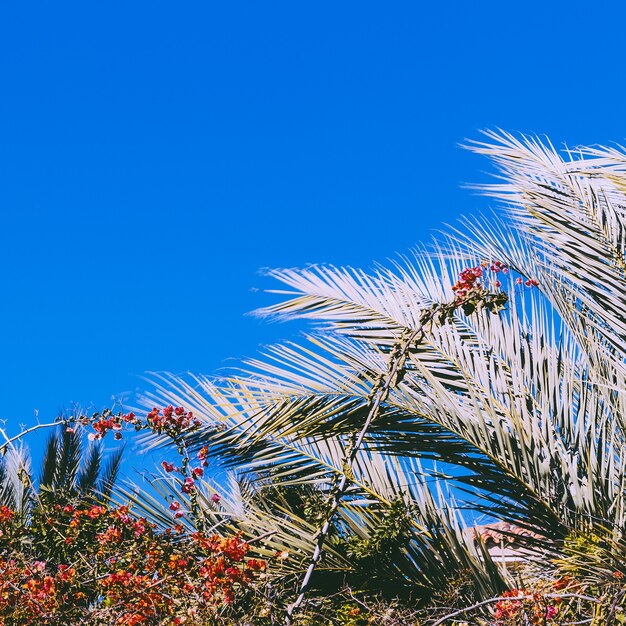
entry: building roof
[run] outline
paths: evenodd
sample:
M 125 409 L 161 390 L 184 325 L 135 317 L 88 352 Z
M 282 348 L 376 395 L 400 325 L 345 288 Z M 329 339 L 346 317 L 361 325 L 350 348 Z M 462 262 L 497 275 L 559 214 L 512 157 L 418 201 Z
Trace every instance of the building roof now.
M 494 522 L 489 524 L 478 526 L 468 529 L 469 536 L 475 541 L 482 539 L 492 559 L 497 563 L 515 564 L 525 561 L 531 553 L 524 547 L 528 544 L 523 538 L 534 539 L 542 539 L 540 535 L 529 530 L 508 522 Z
M 508 522 L 495 522 L 486 525 L 476 526 L 470 529 L 471 537 L 475 539 L 481 537 L 487 546 L 493 544 L 504 545 L 521 544 L 525 543 L 523 538 L 536 539 L 542 539 L 540 535 L 529 530 Z

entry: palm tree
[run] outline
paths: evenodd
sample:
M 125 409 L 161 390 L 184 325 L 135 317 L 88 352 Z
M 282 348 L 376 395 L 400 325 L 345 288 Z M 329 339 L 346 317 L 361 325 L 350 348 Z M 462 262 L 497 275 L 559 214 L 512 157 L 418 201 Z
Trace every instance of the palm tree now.
M 84 439 L 81 432 L 73 429 L 61 428 L 49 437 L 43 459 L 38 485 L 41 498 L 56 501 L 63 499 L 68 501 L 92 499 L 105 502 L 110 498 L 120 469 L 124 449 L 122 445 L 105 460 L 103 447 L 97 442 L 92 443 L 86 450 L 83 444 Z
M 538 534 L 543 563 L 547 554 L 574 557 L 578 573 L 601 581 L 624 569 L 626 433 L 626 154 L 618 148 L 583 148 L 562 153 L 534 138 L 488 132 L 488 142 L 471 144 L 470 149 L 490 157 L 499 169 L 500 181 L 483 189 L 504 203 L 499 216 L 464 221 L 463 226 L 390 269 L 379 267 L 374 272 L 332 267 L 272 271 L 271 275 L 283 284 L 283 301 L 259 312 L 263 316 L 311 319 L 318 327 L 300 343 L 269 348 L 263 358 L 247 363 L 245 371 L 215 383 L 204 378 L 165 377 L 145 402 L 163 401 L 186 405 L 205 420 L 206 427 L 197 440 L 239 468 L 258 490 L 269 475 L 273 485 L 311 485 L 329 498 L 329 510 L 296 551 L 313 553 L 324 522 L 336 523 L 344 534 L 369 539 L 399 497 L 412 521 L 402 552 L 393 565 L 406 584 L 434 591 L 460 562 L 475 580 L 479 595 L 494 594 L 507 582 L 506 572 L 496 572 L 480 548 L 467 539 L 451 497 L 476 513 L 515 523 Z M 424 321 L 424 313 L 451 302 L 452 288 L 461 270 L 485 263 L 509 271 L 497 275 L 510 299 L 505 313 L 454 310 L 445 321 Z M 595 561 L 586 566 L 568 546 L 581 536 L 593 536 Z M 401 369 L 389 378 L 393 354 L 404 350 Z M 316 558 L 302 556 L 294 570 L 303 572 Z M 373 416 L 370 409 L 383 381 L 386 388 Z M 344 478 L 349 489 L 336 501 L 337 485 Z M 280 517 L 270 512 L 266 526 L 280 527 Z
M 284 587 L 294 593 L 318 540 L 320 515 L 324 513 L 323 499 L 346 472 L 344 461 L 347 452 L 345 439 L 332 436 L 297 438 L 250 433 L 250 413 L 242 411 L 243 395 L 234 403 L 235 387 L 225 389 L 204 376 L 187 379 L 161 375 L 153 391 L 142 400 L 146 407 L 162 404 L 185 405 L 204 420 L 205 426 L 191 442 L 191 448 L 210 444 L 215 467 L 230 471 L 230 476 L 217 482 L 210 477 L 196 483 L 209 527 L 222 534 L 240 532 L 252 543 L 252 547 L 263 559 L 281 553 L 288 557 L 274 568 Z M 388 592 L 389 596 L 402 595 L 419 604 L 435 590 L 445 590 L 454 579 L 466 578 L 473 583 L 464 587 L 463 599 L 468 601 L 497 594 L 509 584 L 508 575 L 496 567 L 485 549 L 471 540 L 452 502 L 446 502 L 442 491 L 427 489 L 420 477 L 423 471 L 418 461 L 377 450 L 360 449 L 355 459 L 354 472 L 350 471 L 350 488 L 335 519 L 314 584 L 322 597 L 343 585 L 367 591 Z M 159 471 L 147 490 L 142 484 L 118 490 L 119 496 L 134 502 L 135 510 L 160 526 L 171 524 L 171 516 L 162 502 L 175 498 L 190 508 L 180 493 L 179 478 Z M 146 447 L 165 447 L 169 442 L 157 436 L 144 437 Z M 219 506 L 211 505 L 211 495 L 221 495 Z M 393 554 L 393 561 L 384 557 Z

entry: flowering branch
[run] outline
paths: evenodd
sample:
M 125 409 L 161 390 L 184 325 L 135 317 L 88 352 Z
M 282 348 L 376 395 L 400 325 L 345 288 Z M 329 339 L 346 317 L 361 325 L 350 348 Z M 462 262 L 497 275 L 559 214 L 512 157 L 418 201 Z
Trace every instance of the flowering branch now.
M 460 615 L 464 614 L 490 604 L 496 604 L 502 602 L 506 602 L 528 600 L 536 600 L 536 594 L 528 595 L 517 595 L 513 597 L 508 595 L 490 598 L 461 609 L 446 615 L 431 624 L 431 626 L 440 626 L 449 620 Z M 546 598 L 555 599 L 574 598 L 598 604 L 602 604 L 602 600 L 594 597 L 575 593 L 552 593 L 543 595 Z
M 493 292 L 480 281 L 489 264 L 467 269 L 460 273 L 458 282 L 452 288 L 455 293 L 455 299 L 449 303 L 437 303 L 429 308 L 423 310 L 417 328 L 405 330 L 399 340 L 393 347 L 390 354 L 387 371 L 379 377 L 371 390 L 367 416 L 363 425 L 343 464 L 343 471 L 340 479 L 331 491 L 327 510 L 321 527 L 318 531 L 316 545 L 300 587 L 299 593 L 295 601 L 287 607 L 285 622 L 286 626 L 291 626 L 293 614 L 300 608 L 310 587 L 313 573 L 319 560 L 337 510 L 348 488 L 349 482 L 354 475 L 352 467 L 372 422 L 379 416 L 380 410 L 392 390 L 402 378 L 402 374 L 409 351 L 419 345 L 424 336 L 425 327 L 435 321 L 444 323 L 453 318 L 454 314 L 460 309 L 467 315 L 482 307 L 494 313 L 501 311 L 508 299 L 507 295 L 501 291 Z M 493 273 L 508 272 L 508 267 L 497 261 L 489 266 Z M 494 287 L 499 288 L 501 283 L 495 280 Z
M 201 448 L 194 461 L 187 447 L 187 434 L 199 428 L 200 422 L 182 408 L 153 409 L 143 420 L 130 413 L 124 414 L 107 411 L 61 419 L 48 426 L 61 425 L 71 433 L 79 426 L 92 428 L 88 436 L 91 441 L 101 440 L 111 431 L 116 439 L 122 439 L 124 429 L 148 430 L 171 438 L 182 458 L 179 468 L 165 462 L 169 470 L 181 473 L 181 492 L 189 496 L 195 531 L 187 534 L 182 524 L 177 523 L 161 532 L 145 518 L 134 515 L 128 506 L 109 508 L 96 499 L 64 494 L 60 500 L 41 498 L 33 486 L 37 505 L 27 519 L 5 505 L 0 508 L 0 622 L 10 625 L 32 626 L 53 617 L 61 623 L 114 623 L 120 626 L 133 626 L 143 623 L 160 623 L 174 626 L 185 623 L 191 618 L 202 623 L 231 606 L 237 595 L 246 593 L 265 571 L 265 561 L 247 557 L 250 544 L 238 533 L 230 537 L 205 533 L 195 482 L 207 465 L 208 448 Z M 49 425 L 38 425 L 11 439 L 0 431 L 7 441 L 4 448 L 25 434 Z M 273 533 L 267 533 L 252 541 L 259 541 Z

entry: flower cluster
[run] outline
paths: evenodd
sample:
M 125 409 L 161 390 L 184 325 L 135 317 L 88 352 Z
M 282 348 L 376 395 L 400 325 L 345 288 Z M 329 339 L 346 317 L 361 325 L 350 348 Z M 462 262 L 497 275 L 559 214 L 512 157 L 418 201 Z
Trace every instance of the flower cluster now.
M 458 281 L 452 288 L 458 299 L 464 298 L 473 290 L 481 287 L 481 281 L 480 279 L 483 275 L 483 268 L 480 266 L 472 268 L 468 268 L 462 271 L 459 275 Z
M 194 418 L 193 413 L 185 411 L 184 407 L 176 407 L 169 406 L 163 409 L 154 408 L 147 416 L 147 423 L 154 432 L 161 434 L 179 434 L 192 428 L 196 428 L 201 426 L 201 421 Z
M 164 408 L 153 408 L 143 420 L 132 412 L 115 414 L 109 410 L 94 413 L 90 418 L 84 415 L 64 421 L 67 430 L 74 433 L 76 424 L 94 429 L 88 435 L 89 441 L 101 440 L 112 430 L 116 439 L 122 439 L 124 428 L 130 428 L 136 431 L 148 431 L 169 437 L 180 455 L 180 465 L 165 460 L 160 464 L 166 473 L 180 473 L 180 491 L 191 499 L 190 506 L 197 514 L 196 480 L 204 476 L 204 470 L 208 465 L 208 447 L 202 447 L 197 455 L 197 464 L 191 465 L 191 459 L 187 446 L 187 436 L 197 430 L 203 423 L 183 407 L 174 407 L 170 405 Z M 173 509 L 176 519 L 181 517 L 186 513 L 177 509 Z M 215 495 L 210 498 L 215 505 L 219 500 L 219 496 Z
M 486 277 L 486 272 L 490 271 L 495 274 L 501 273 L 507 274 L 509 270 L 507 266 L 499 260 L 492 263 L 484 262 L 477 266 L 465 269 L 460 273 L 456 284 L 452 288 L 458 300 L 461 300 L 468 297 L 472 292 L 477 291 L 482 292 L 484 287 L 480 279 Z M 492 280 L 491 285 L 497 289 L 501 287 L 501 282 L 498 280 Z
M 118 440 L 122 438 L 122 430 L 125 425 L 132 424 L 138 431 L 142 427 L 140 422 L 132 412 L 124 414 L 113 414 L 111 410 L 107 410 L 102 413 L 94 413 L 90 419 L 85 416 L 81 416 L 77 421 L 83 426 L 88 426 L 90 423 L 94 431 L 88 434 L 89 440 L 99 440 L 104 438 L 109 431 L 114 431 L 114 438 Z M 69 424 L 66 430 L 73 432 L 75 426 Z
M 468 316 L 479 308 L 483 308 L 495 314 L 503 309 L 508 299 L 507 295 L 498 289 L 502 286 L 499 280 L 487 280 L 488 272 L 496 274 L 501 272 L 508 273 L 508 267 L 500 261 L 496 261 L 491 264 L 484 262 L 477 266 L 465 269 L 460 273 L 457 281 L 452 287 L 455 297 L 451 303 L 434 305 L 431 309 L 426 310 L 424 320 L 426 320 L 431 316 L 435 317 L 441 323 L 451 320 L 459 309 Z
M 510 599 L 498 601 L 495 606 L 494 617 L 499 623 L 516 617 L 523 609 L 523 601 L 526 597 L 526 591 L 516 589 L 505 592 L 503 596 Z
M 201 421 L 195 418 L 192 413 L 180 407 L 169 406 L 163 409 L 155 408 L 147 414 L 145 421 L 140 419 L 132 412 L 115 414 L 110 410 L 94 413 L 91 417 L 83 416 L 73 419 L 81 426 L 90 426 L 94 430 L 87 435 L 90 440 L 101 440 L 112 430 L 116 439 L 122 439 L 122 432 L 125 427 L 132 427 L 134 431 L 149 430 L 155 433 L 162 434 L 172 437 L 177 437 L 184 433 L 197 428 L 201 425 Z M 72 420 L 66 420 L 66 429 L 70 432 L 75 431 L 75 425 Z
M 514 589 L 503 593 L 504 599 L 495 604 L 493 616 L 495 620 L 494 626 L 506 626 L 519 623 L 519 619 L 523 617 L 526 623 L 536 626 L 544 626 L 558 615 L 558 608 L 553 604 L 549 603 L 538 593 L 531 593 L 523 589 Z
M 1 511 L 5 525 L 20 525 L 18 542 L 8 534 L 0 536 L 0 623 L 7 626 L 72 623 L 102 623 L 123 625 L 154 624 L 212 623 L 211 616 L 233 602 L 260 578 L 266 567 L 263 561 L 248 557 L 249 547 L 239 534 L 227 537 L 197 532 L 187 535 L 181 525 L 160 532 L 144 518 L 134 515 L 128 506 L 109 508 L 100 504 L 55 504 L 51 510 L 39 510 L 28 527 L 9 509 Z
M 494 274 L 509 274 L 509 267 L 501 261 L 496 261 L 489 263 L 485 261 L 479 265 L 474 267 L 464 269 L 459 275 L 457 282 L 452 288 L 456 295 L 457 303 L 459 303 L 470 296 L 476 293 L 483 294 L 485 287 L 481 279 L 486 279 L 488 271 Z M 524 284 L 528 287 L 536 287 L 540 283 L 535 279 L 530 279 L 524 280 L 521 276 L 515 279 L 515 284 Z M 488 286 L 498 289 L 502 286 L 501 281 L 495 278 L 488 281 Z
M 75 585 L 76 569 L 63 564 L 49 567 L 46 562 L 34 560 L 25 563 L 16 553 L 16 558 L 4 556 L 0 558 L 0 623 L 9 625 L 46 623 L 50 616 L 62 614 L 68 617 L 77 615 L 76 605 L 84 602 L 85 598 Z
M 202 560 L 199 572 L 201 578 L 205 581 L 203 587 L 199 592 L 207 601 L 216 594 L 230 604 L 234 599 L 234 589 L 241 585 L 246 585 L 252 582 L 256 573 L 265 570 L 266 566 L 264 561 L 256 559 L 245 559 L 249 546 L 242 540 L 240 535 L 227 538 L 223 538 L 217 535 L 206 536 L 197 532 L 192 535 L 193 540 L 201 547 L 208 556 Z M 238 563 L 245 563 L 245 567 L 238 567 Z
M 101 440 L 111 431 L 118 440 L 127 429 L 150 432 L 169 438 L 179 455 L 179 461 L 163 461 L 161 465 L 181 491 L 181 501 L 170 498 L 169 507 L 173 517 L 173 526 L 161 532 L 146 519 L 133 514 L 128 506 L 111 508 L 96 499 L 50 501 L 42 499 L 27 522 L 6 506 L 0 508 L 0 584 L 0 625 L 47 623 L 48 615 L 56 623 L 104 623 L 116 625 L 210 623 L 214 611 L 222 611 L 256 582 L 265 569 L 265 562 L 247 556 L 249 548 L 240 535 L 225 537 L 204 533 L 205 517 L 199 503 L 199 483 L 209 463 L 209 448 L 205 446 L 191 453 L 189 449 L 189 436 L 202 424 L 190 411 L 169 406 L 162 409 L 155 408 L 142 419 L 134 414 L 105 411 L 61 420 L 67 431 L 74 432 L 77 427 L 89 428 L 89 440 Z M 218 505 L 222 498 L 215 492 L 209 497 L 209 505 Z M 187 515 L 190 522 L 184 526 L 177 520 Z M 3 578 L 1 565 L 6 565 L 7 575 Z M 188 535 L 189 523 L 196 532 Z M 19 594 L 28 594 L 22 602 Z
M 7 522 L 11 522 L 15 516 L 15 514 L 10 508 L 3 504 L 0 508 L 0 524 Z
M 422 320 L 427 321 L 434 318 L 443 323 L 452 319 L 457 311 L 461 310 L 468 316 L 478 309 L 485 309 L 495 314 L 503 309 L 508 300 L 507 294 L 500 290 L 502 283 L 497 277 L 498 273 L 509 274 L 509 267 L 501 261 L 483 262 L 479 265 L 467 268 L 460 272 L 457 282 L 451 287 L 455 296 L 452 302 L 445 304 L 436 304 L 426 310 Z M 529 279 L 524 283 L 530 287 L 539 285 L 537 280 Z M 517 278 L 515 282 L 519 284 L 525 281 L 521 278 Z

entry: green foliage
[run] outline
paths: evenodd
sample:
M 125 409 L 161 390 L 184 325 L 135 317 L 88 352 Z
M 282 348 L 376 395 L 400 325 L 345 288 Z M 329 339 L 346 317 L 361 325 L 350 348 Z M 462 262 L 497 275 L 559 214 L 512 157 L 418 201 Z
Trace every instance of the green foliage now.
M 84 432 L 64 426 L 60 426 L 48 439 L 42 463 L 38 484 L 39 498 L 48 503 L 70 502 L 76 498 L 107 501 L 119 473 L 123 452 L 123 446 L 121 446 L 105 460 L 101 442 L 92 442 L 88 448 L 84 448 Z
M 357 572 L 368 579 L 372 583 L 380 588 L 382 579 L 388 578 L 394 566 L 400 559 L 400 554 L 410 540 L 412 532 L 412 521 L 415 516 L 414 506 L 407 505 L 404 497 L 400 495 L 396 497 L 384 511 L 378 525 L 368 537 L 364 538 L 353 536 L 349 539 L 347 553 L 353 563 Z

